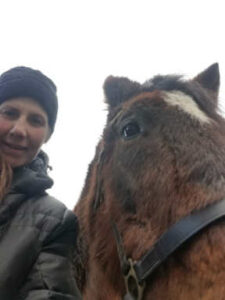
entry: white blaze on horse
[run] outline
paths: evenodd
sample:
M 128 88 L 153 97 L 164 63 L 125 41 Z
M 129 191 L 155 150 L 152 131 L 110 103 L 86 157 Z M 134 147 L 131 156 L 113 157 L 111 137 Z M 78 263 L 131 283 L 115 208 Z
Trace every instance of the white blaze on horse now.
M 223 218 L 225 213 L 225 133 L 225 119 L 218 113 L 219 65 L 214 64 L 192 80 L 185 80 L 177 75 L 157 76 L 143 84 L 138 83 L 122 77 L 108 77 L 103 85 L 108 107 L 108 120 L 101 139 L 96 149 L 96 154 L 90 166 L 85 185 L 79 201 L 74 209 L 80 224 L 80 233 L 77 256 L 75 266 L 77 279 L 85 300 L 116 300 L 124 299 L 179 300 L 200 299 L 204 300 L 225 299 L 225 227 Z

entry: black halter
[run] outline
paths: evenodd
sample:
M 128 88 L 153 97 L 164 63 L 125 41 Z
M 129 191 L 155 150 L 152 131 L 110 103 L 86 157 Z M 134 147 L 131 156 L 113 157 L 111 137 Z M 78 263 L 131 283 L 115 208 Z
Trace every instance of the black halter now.
M 126 288 L 126 295 L 124 296 L 124 300 L 141 300 L 143 296 L 146 280 L 166 259 L 192 237 L 211 224 L 225 216 L 225 199 L 213 204 L 212 204 L 189 215 L 185 217 L 170 227 L 159 239 L 154 245 L 139 261 L 135 262 L 131 259 L 127 259 L 123 246 L 121 237 L 115 224 L 113 224 L 113 228 L 116 240 L 120 261 L 122 271 L 124 276 Z

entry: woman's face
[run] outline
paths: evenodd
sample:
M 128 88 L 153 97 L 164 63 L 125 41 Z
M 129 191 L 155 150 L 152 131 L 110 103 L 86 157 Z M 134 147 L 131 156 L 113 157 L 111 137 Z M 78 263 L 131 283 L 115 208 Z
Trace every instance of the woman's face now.
M 21 166 L 31 162 L 38 153 L 43 143 L 44 143 L 48 140 L 50 133 L 47 114 L 37 102 L 31 98 L 23 97 L 9 99 L 0 105 L 0 151 L 8 162 L 13 168 Z

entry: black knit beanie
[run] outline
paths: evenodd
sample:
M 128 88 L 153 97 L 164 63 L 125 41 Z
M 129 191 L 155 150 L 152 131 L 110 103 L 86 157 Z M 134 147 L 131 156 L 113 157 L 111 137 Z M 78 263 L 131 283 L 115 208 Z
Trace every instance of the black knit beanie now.
M 47 114 L 48 118 L 48 122 L 52 132 L 53 132 L 56 120 L 58 108 L 58 103 L 56 91 L 56 87 L 52 80 L 39 71 L 26 67 L 22 66 L 13 68 L 3 73 L 0 77 L 0 104 L 4 102 L 13 98 L 22 97 L 30 97 L 39 103 L 44 110 Z

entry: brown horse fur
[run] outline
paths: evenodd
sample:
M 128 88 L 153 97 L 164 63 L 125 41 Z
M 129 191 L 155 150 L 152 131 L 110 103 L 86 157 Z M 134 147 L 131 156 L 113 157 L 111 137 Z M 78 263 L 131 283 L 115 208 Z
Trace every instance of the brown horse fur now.
M 80 235 L 76 265 L 76 274 L 84 299 L 107 300 L 121 300 L 126 291 L 121 271 L 111 223 L 115 222 L 121 235 L 127 257 L 137 260 L 147 252 L 159 238 L 162 233 L 178 220 L 194 211 L 225 198 L 225 121 L 218 112 L 217 103 L 219 84 L 219 71 L 218 64 L 214 64 L 192 80 L 185 80 L 177 76 L 157 76 L 141 85 L 126 78 L 110 77 L 105 81 L 104 89 L 109 109 L 108 120 L 101 140 L 97 148 L 95 157 L 89 168 L 89 171 L 81 197 L 75 208 L 80 224 Z M 204 230 L 169 258 L 147 281 L 147 285 L 143 299 L 160 300 L 187 300 L 191 299 L 220 300 L 225 299 L 225 225 L 222 220 Z

